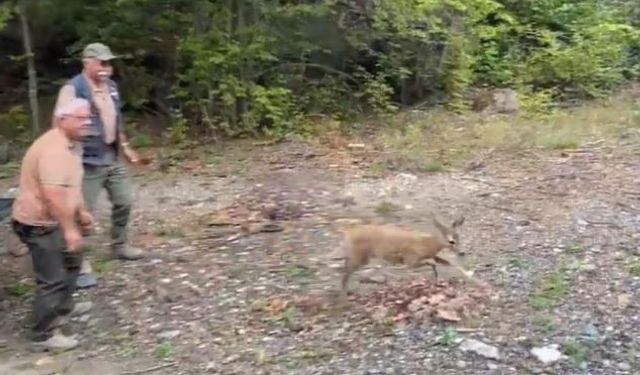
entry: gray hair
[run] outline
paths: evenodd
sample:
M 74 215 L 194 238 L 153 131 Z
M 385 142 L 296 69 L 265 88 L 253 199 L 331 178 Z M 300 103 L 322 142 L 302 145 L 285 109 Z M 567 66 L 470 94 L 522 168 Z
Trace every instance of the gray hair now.
M 90 103 L 88 100 L 81 98 L 75 98 L 70 101 L 61 105 L 55 110 L 54 114 L 54 118 L 58 119 L 66 116 L 71 115 L 77 110 L 83 107 L 90 107 Z

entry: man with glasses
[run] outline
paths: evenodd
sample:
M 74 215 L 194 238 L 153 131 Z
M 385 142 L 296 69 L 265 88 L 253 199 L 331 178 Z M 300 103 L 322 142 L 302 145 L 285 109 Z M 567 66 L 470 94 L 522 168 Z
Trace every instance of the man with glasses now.
M 105 188 L 112 206 L 111 221 L 111 249 L 113 254 L 120 259 L 133 260 L 143 258 L 143 251 L 128 245 L 128 227 L 132 204 L 132 191 L 126 168 L 120 157 L 123 156 L 134 164 L 138 161 L 138 156 L 129 146 L 124 132 L 120 97 L 117 86 L 110 78 L 111 62 L 115 57 L 107 46 L 101 43 L 93 43 L 86 46 L 82 53 L 83 71 L 71 79 L 61 88 L 56 106 L 60 106 L 74 98 L 87 99 L 92 105 L 92 118 L 90 130 L 83 141 L 83 161 L 84 169 L 83 192 L 85 201 L 90 210 L 94 210 L 101 190 Z M 90 265 L 86 261 L 83 265 L 83 273 L 90 273 Z
M 46 350 L 66 350 L 75 348 L 79 343 L 74 337 L 66 336 L 56 329 L 70 316 L 87 314 L 92 308 L 91 302 L 74 303 L 72 295 L 76 289 L 76 280 L 80 270 L 82 255 L 82 234 L 88 232 L 93 224 L 92 216 L 85 207 L 82 191 L 83 172 L 80 142 L 91 128 L 91 105 L 86 99 L 73 99 L 55 110 L 53 128 L 42 135 L 29 147 L 22 161 L 19 183 L 19 192 L 12 207 L 13 230 L 30 251 L 36 283 L 36 293 L 34 303 L 34 313 L 35 323 L 30 331 L 35 348 Z

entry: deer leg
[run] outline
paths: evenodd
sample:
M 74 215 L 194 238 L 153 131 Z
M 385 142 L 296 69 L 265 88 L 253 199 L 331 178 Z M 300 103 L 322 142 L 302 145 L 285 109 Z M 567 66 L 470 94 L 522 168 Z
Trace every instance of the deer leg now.
M 430 264 L 433 272 L 435 282 L 437 283 L 438 279 L 438 274 L 437 270 L 436 265 L 435 263 L 432 263 Z
M 348 256 L 345 260 L 341 285 L 341 298 L 346 299 L 349 280 L 352 274 L 358 267 L 357 264 L 350 258 Z
M 423 265 L 427 264 L 431 266 L 434 277 L 434 279 L 437 283 L 438 278 L 438 274 L 436 266 L 436 261 L 432 260 L 434 259 L 427 258 L 429 259 L 425 259 L 422 264 Z

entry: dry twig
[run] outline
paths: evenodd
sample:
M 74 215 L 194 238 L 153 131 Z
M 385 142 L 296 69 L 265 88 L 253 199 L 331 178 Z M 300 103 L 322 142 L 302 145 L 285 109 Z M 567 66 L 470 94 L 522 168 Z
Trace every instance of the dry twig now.
M 178 363 L 174 362 L 169 362 L 171 363 L 168 363 L 152 367 L 145 369 L 133 371 L 127 371 L 120 374 L 122 375 L 135 375 L 144 374 L 152 372 L 166 368 L 175 366 Z

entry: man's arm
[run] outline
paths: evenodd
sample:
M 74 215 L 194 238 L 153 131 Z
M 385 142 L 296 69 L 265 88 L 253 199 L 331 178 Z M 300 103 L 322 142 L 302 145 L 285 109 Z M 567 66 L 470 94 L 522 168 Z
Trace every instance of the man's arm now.
M 42 184 L 42 191 L 45 203 L 48 209 L 61 226 L 63 232 L 77 230 L 76 222 L 75 221 L 77 209 L 68 203 L 71 201 L 68 199 L 69 187 L 65 186 L 48 184 Z
M 121 126 L 119 135 L 120 141 L 120 147 L 122 150 L 126 158 L 132 163 L 137 163 L 139 159 L 138 155 L 130 146 L 126 137 L 126 135 L 124 131 L 123 126 Z

